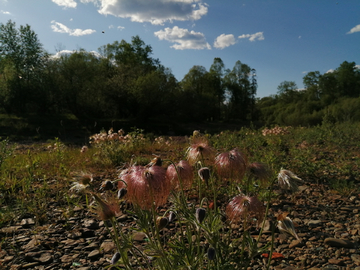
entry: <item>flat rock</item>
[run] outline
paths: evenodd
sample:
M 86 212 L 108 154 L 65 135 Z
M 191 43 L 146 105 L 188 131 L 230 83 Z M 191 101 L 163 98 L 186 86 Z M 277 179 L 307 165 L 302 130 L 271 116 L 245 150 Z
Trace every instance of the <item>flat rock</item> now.
M 347 240 L 340 239 L 334 238 L 326 238 L 324 241 L 324 243 L 330 246 L 335 247 L 353 248 L 355 248 L 357 244 L 355 242 Z

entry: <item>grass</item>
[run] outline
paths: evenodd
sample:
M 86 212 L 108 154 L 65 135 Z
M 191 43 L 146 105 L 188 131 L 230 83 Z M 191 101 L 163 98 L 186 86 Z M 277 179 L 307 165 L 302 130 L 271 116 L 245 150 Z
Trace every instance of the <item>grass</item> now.
M 155 208 L 147 209 L 134 205 L 130 208 L 121 208 L 136 219 L 136 230 L 144 232 L 149 242 L 145 250 L 139 250 L 133 243 L 132 236 L 116 229 L 116 218 L 110 218 L 114 229 L 108 229 L 117 244 L 117 249 L 121 256 L 120 262 L 129 270 L 136 266 L 145 269 L 170 269 L 180 265 L 189 269 L 239 269 L 248 265 L 250 261 L 264 252 L 272 252 L 270 241 L 258 249 L 258 242 L 252 238 L 247 228 L 253 226 L 250 218 L 243 218 L 239 225 L 241 233 L 232 226 L 225 214 L 225 207 L 231 198 L 239 194 L 239 189 L 266 202 L 268 208 L 277 195 L 273 190 L 280 168 L 290 170 L 303 179 L 306 183 L 323 184 L 341 194 L 351 195 L 359 192 L 360 141 L 359 124 L 344 124 L 333 126 L 324 125 L 310 128 L 274 128 L 277 133 L 264 135 L 262 130 L 243 128 L 238 131 L 226 131 L 215 134 L 202 134 L 199 140 L 208 144 L 215 154 L 231 150 L 236 147 L 247 157 L 249 163 L 257 162 L 267 164 L 270 171 L 267 181 L 260 184 L 247 173 L 241 181 L 229 178 L 224 179 L 217 175 L 213 159 L 202 157 L 202 163 L 211 169 L 211 177 L 206 185 L 198 175 L 199 163 L 194 163 L 194 183 L 189 191 L 172 193 L 163 211 Z M 71 218 L 73 207 L 87 205 L 91 199 L 91 193 L 75 196 L 69 191 L 71 184 L 85 174 L 92 175 L 94 181 L 89 184 L 97 194 L 103 180 L 118 180 L 120 170 L 135 164 L 144 166 L 154 158 L 154 154 L 160 155 L 164 167 L 186 158 L 187 148 L 196 139 L 192 136 L 184 137 L 155 136 L 151 134 L 145 134 L 143 130 L 134 128 L 126 134 L 109 131 L 103 131 L 87 141 L 88 150 L 81 152 L 79 146 L 68 145 L 57 138 L 46 143 L 36 143 L 24 145 L 17 144 L 8 139 L 1 139 L 0 145 L 0 228 L 12 225 L 15 216 L 32 214 L 38 225 L 46 224 L 51 214 L 48 210 L 52 204 L 63 210 L 64 219 Z M 166 235 L 156 224 L 159 217 L 167 218 L 171 210 L 177 216 L 176 229 Z M 198 208 L 205 208 L 206 214 L 204 221 L 199 221 L 196 213 Z M 120 206 L 125 206 L 123 197 L 120 201 Z M 101 135 L 102 139 L 95 141 L 95 137 Z M 215 203 L 215 208 L 210 207 L 210 203 Z M 116 194 L 107 192 L 108 197 Z M 270 214 L 266 218 L 274 218 Z

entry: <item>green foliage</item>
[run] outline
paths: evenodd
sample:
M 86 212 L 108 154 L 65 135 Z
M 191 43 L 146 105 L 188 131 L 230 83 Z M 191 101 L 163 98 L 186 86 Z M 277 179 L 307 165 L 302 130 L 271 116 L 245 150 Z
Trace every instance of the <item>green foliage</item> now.
M 354 62 L 350 63 L 345 61 L 335 71 L 322 74 L 318 71 L 310 72 L 303 77 L 303 82 L 306 89 L 302 90 L 297 90 L 294 82 L 283 81 L 279 86 L 277 95 L 260 99 L 257 103 L 257 111 L 259 111 L 259 119 L 263 124 L 268 125 L 278 124 L 282 125 L 305 126 L 312 126 L 324 123 L 339 123 L 347 121 L 354 122 L 359 121 L 359 108 L 358 103 L 360 91 L 360 70 L 356 67 Z

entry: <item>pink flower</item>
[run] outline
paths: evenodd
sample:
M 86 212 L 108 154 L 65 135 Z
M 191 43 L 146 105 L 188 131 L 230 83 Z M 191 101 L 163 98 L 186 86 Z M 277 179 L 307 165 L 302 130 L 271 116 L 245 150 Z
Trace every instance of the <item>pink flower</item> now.
M 187 158 L 190 163 L 192 165 L 199 161 L 204 161 L 202 160 L 211 157 L 213 153 L 213 149 L 209 146 L 208 142 L 201 140 L 200 141 L 192 143 L 187 150 Z
M 138 205 L 144 209 L 151 209 L 152 205 L 156 205 L 154 206 L 157 207 L 166 203 L 170 192 L 171 184 L 166 177 L 166 171 L 163 167 L 157 166 L 152 166 L 148 168 L 141 166 L 134 166 L 129 168 L 129 172 L 121 177 L 126 182 L 127 186 L 127 197 L 129 201 Z M 122 182 L 119 182 L 119 189 L 121 186 Z
M 106 202 L 99 197 L 99 196 L 94 193 L 92 193 L 93 196 L 99 205 L 98 213 L 100 217 L 102 220 L 106 220 L 110 219 L 114 217 L 119 213 L 120 213 L 120 209 L 118 201 L 114 199 L 109 200 L 109 202 Z
M 263 221 L 265 213 L 265 207 L 263 203 L 259 201 L 257 197 L 253 196 L 253 197 L 242 195 L 238 195 L 232 199 L 226 207 L 226 214 L 231 222 L 247 221 L 248 223 L 252 223 L 254 217 L 256 220 L 258 225 Z
M 268 181 L 271 175 L 271 172 L 269 168 L 266 164 L 257 162 L 255 162 L 248 165 L 248 169 L 250 174 L 250 177 L 256 180 L 258 180 L 262 183 L 266 183 L 267 179 Z
M 239 181 L 240 183 L 245 174 L 247 166 L 247 158 L 240 152 L 239 152 L 237 148 L 234 148 L 233 150 L 219 154 L 215 159 L 215 166 L 220 177 L 230 178 Z
M 193 173 L 193 169 L 188 161 L 184 160 L 181 160 L 175 167 L 173 164 L 169 165 L 166 171 L 166 176 L 168 180 L 171 184 L 171 188 L 175 190 L 180 188 L 180 178 L 182 185 L 183 189 L 189 189 L 192 185 L 194 177 Z

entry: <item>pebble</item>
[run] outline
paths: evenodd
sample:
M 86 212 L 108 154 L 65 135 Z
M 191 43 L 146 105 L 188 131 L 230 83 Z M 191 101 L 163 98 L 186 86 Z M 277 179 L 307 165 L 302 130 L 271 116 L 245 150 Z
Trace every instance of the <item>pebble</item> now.
M 340 247 L 349 248 L 353 248 L 357 245 L 353 242 L 348 240 L 332 238 L 326 238 L 324 242 L 326 244 L 333 247 Z

